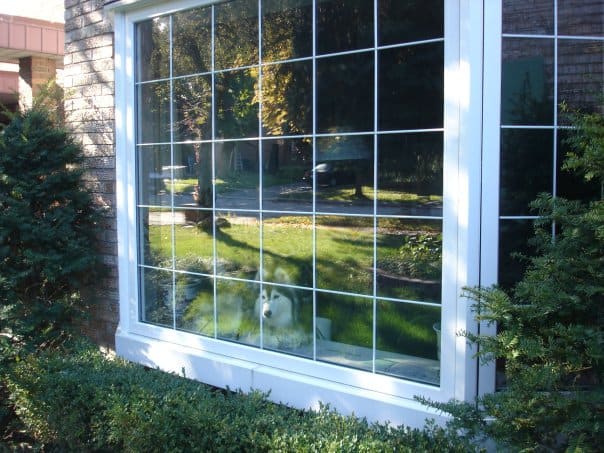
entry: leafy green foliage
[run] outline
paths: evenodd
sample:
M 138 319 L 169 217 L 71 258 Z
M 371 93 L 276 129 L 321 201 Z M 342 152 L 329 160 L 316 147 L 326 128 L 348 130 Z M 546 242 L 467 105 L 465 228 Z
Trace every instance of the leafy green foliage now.
M 589 204 L 541 195 L 532 205 L 539 215 L 532 241 L 538 253 L 529 260 L 529 265 L 522 279 L 509 294 L 497 288 L 467 290 L 467 296 L 475 300 L 476 320 L 499 325 L 496 336 L 465 334 L 468 339 L 479 346 L 479 356 L 484 363 L 498 358 L 505 361 L 506 387 L 499 392 L 479 398 L 476 406 L 458 403 L 431 404 L 456 416 L 455 426 L 466 430 L 470 436 L 488 436 L 509 447 L 529 451 L 599 451 L 604 439 L 604 202 L 602 198 Z M 596 179 L 604 183 L 604 120 L 601 115 L 577 115 L 575 119 L 575 129 L 568 143 L 573 147 L 565 168 L 581 171 L 586 180 Z M 557 232 L 552 239 L 552 224 Z
M 442 235 L 433 235 L 421 233 L 420 234 L 408 236 L 405 242 L 400 248 L 400 260 L 402 271 L 412 277 L 429 278 L 435 279 L 440 278 L 441 272 L 442 250 Z
M 8 333 L 14 338 L 38 345 L 61 338 L 66 328 L 85 307 L 79 295 L 82 285 L 91 280 L 99 263 L 93 247 L 97 227 L 98 215 L 93 208 L 90 195 L 80 185 L 80 149 L 57 124 L 58 120 L 41 107 L 14 115 L 0 137 L 0 302 L 0 317 L 3 333 Z
M 317 412 L 300 411 L 269 402 L 264 395 L 257 393 L 246 394 L 218 390 L 181 377 L 146 368 L 117 359 L 108 359 L 92 347 L 82 343 L 75 352 L 55 351 L 30 356 L 14 367 L 7 378 L 11 401 L 18 415 L 43 449 L 65 451 L 107 451 L 144 452 L 167 451 L 301 451 L 352 452 L 397 451 L 407 452 L 428 451 L 467 452 L 470 447 L 445 430 L 431 425 L 422 431 L 368 423 L 364 420 L 339 415 L 326 407 Z

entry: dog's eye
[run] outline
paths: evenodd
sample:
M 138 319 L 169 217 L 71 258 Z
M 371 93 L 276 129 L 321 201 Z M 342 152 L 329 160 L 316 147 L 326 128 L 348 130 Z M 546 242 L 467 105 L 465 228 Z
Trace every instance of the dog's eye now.
M 275 299 L 279 299 L 281 297 L 280 294 L 276 293 L 277 294 L 273 294 L 272 298 Z

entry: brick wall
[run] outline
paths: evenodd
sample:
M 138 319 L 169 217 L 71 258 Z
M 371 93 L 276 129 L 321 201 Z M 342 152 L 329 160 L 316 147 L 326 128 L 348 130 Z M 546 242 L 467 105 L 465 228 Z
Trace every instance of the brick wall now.
M 65 34 L 64 79 L 66 116 L 68 125 L 82 145 L 85 157 L 85 184 L 92 191 L 97 202 L 104 210 L 104 225 L 99 240 L 99 248 L 108 269 L 107 275 L 94 288 L 90 288 L 86 297 L 95 298 L 95 306 L 89 319 L 83 327 L 84 333 L 101 345 L 113 348 L 114 336 L 118 321 L 117 258 L 117 241 L 115 204 L 115 170 L 113 34 L 111 21 L 103 11 L 104 0 L 65 0 Z

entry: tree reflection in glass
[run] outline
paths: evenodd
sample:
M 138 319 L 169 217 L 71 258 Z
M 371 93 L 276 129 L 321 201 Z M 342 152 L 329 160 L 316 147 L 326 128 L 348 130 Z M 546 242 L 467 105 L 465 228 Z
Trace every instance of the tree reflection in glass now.
M 373 47 L 373 2 L 365 0 L 318 0 L 317 5 L 317 54 L 326 54 Z
M 234 139 L 258 136 L 258 100 L 256 95 L 258 79 L 258 68 L 223 72 L 215 75 L 216 137 L 217 138 Z
M 374 62 L 373 52 L 354 54 L 318 59 L 316 76 L 317 92 L 317 125 L 318 131 L 324 133 L 373 131 L 373 114 L 374 96 L 373 91 L 374 70 L 373 66 Z
M 316 156 L 317 161 L 310 176 L 315 180 L 316 210 L 324 212 L 339 212 L 372 214 L 374 209 L 373 202 L 374 197 L 373 168 L 373 137 L 364 135 L 346 136 L 338 136 L 322 137 L 316 140 L 317 151 Z
M 159 17 L 139 23 L 136 28 L 137 64 L 137 81 L 144 81 L 168 78 L 170 74 L 169 47 L 169 17 Z
M 146 83 L 138 86 L 137 94 L 138 100 L 138 113 L 137 117 L 138 143 L 166 143 L 170 141 L 170 85 L 168 81 L 160 82 Z
M 221 3 L 215 6 L 215 22 L 214 26 L 215 32 L 215 49 L 214 58 L 215 69 L 225 69 L 249 66 L 258 63 L 258 0 L 239 0 Z
M 385 215 L 397 214 L 431 216 L 442 216 L 443 176 L 443 134 L 438 132 L 395 134 L 381 135 L 378 139 L 378 194 L 377 213 Z
M 263 61 L 281 61 L 290 59 L 307 57 L 312 54 L 312 0 L 263 0 L 262 5 L 262 37 Z
M 312 130 L 312 62 L 308 61 L 270 65 L 262 67 L 262 125 L 265 134 L 270 136 L 311 134 Z
M 406 43 L 424 40 L 444 38 L 444 0 L 378 0 L 378 11 L 379 21 L 378 26 L 379 46 L 401 43 Z
M 311 176 L 312 156 L 312 144 L 309 139 L 273 139 L 262 141 L 262 160 L 263 176 L 262 183 L 263 209 L 274 211 L 305 211 L 310 212 L 312 208 L 312 180 Z
M 212 93 L 210 76 L 198 76 L 175 80 L 173 84 L 174 134 L 174 141 L 198 141 L 211 139 L 211 107 L 212 103 L 211 96 Z
M 379 98 L 379 129 L 384 130 L 443 128 L 444 108 L 444 48 L 443 43 L 437 43 L 426 44 L 382 50 L 378 54 L 379 66 L 378 92 Z
M 196 74 L 209 72 L 212 68 L 211 51 L 211 8 L 202 7 L 173 14 L 173 75 L 178 76 L 190 74 Z

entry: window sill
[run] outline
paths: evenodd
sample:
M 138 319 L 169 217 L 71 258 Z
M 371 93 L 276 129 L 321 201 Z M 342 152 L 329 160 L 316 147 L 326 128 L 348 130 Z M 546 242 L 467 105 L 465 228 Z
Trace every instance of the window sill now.
M 179 345 L 165 341 L 131 333 L 118 329 L 116 336 L 116 351 L 119 356 L 128 360 L 188 377 L 210 385 L 222 388 L 239 389 L 243 391 L 257 390 L 268 393 L 268 398 L 272 401 L 301 409 L 318 410 L 321 404 L 325 404 L 345 415 L 354 414 L 359 417 L 366 417 L 369 422 L 388 422 L 393 425 L 404 425 L 414 428 L 424 428 L 426 419 L 433 419 L 441 426 L 449 419 L 435 410 L 410 399 L 397 397 L 362 388 L 272 367 Z

